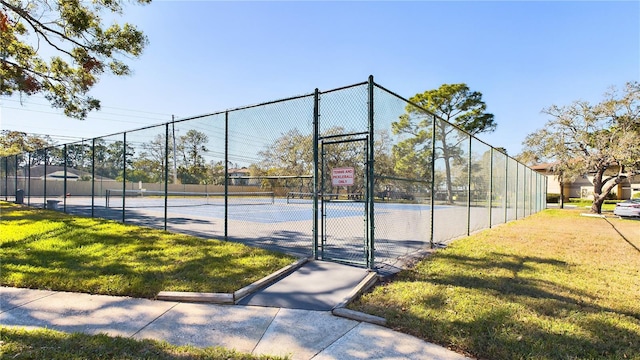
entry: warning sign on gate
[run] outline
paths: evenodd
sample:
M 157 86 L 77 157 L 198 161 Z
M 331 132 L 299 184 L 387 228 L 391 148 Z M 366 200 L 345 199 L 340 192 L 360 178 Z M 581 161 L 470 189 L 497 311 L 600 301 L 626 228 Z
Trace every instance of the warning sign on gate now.
M 343 168 L 336 168 L 332 169 L 331 177 L 333 186 L 350 186 L 354 184 L 354 167 L 345 167 Z

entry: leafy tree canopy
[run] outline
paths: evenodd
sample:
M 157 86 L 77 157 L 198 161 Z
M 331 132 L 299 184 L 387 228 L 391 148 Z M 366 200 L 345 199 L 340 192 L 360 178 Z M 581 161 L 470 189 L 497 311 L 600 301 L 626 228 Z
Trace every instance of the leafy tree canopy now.
M 144 34 L 133 25 L 126 23 L 122 25 L 115 23 L 107 27 L 103 25 L 101 16 L 105 13 L 122 14 L 124 0 L 95 0 L 91 1 L 69 0 L 0 0 L 0 95 L 10 95 L 17 93 L 29 95 L 40 93 L 44 95 L 54 107 L 63 109 L 67 116 L 82 119 L 86 118 L 88 111 L 100 109 L 100 101 L 87 95 L 89 91 L 98 81 L 100 76 L 105 72 L 121 76 L 130 74 L 130 67 L 121 59 L 140 56 L 148 41 Z M 56 55 L 46 60 L 41 54 L 46 49 L 51 49 Z M 141 4 L 148 3 L 152 0 L 132 0 Z
M 3 130 L 0 134 L 0 157 L 15 155 L 47 147 L 53 145 L 52 139 L 48 136 L 30 135 L 26 133 L 17 131 Z
M 485 132 L 490 132 L 494 131 L 497 125 L 494 121 L 494 115 L 486 112 L 486 105 L 482 99 L 482 93 L 475 91 L 471 91 L 469 87 L 463 83 L 457 84 L 443 84 L 438 89 L 428 90 L 422 93 L 418 93 L 408 100 L 420 107 L 410 106 L 407 109 L 408 113 L 419 114 L 424 114 L 425 110 L 458 127 L 472 135 Z
M 436 157 L 444 159 L 447 194 L 448 202 L 453 202 L 452 186 L 453 182 L 451 165 L 460 155 L 460 142 L 469 137 L 466 133 L 473 135 L 481 133 L 494 131 L 497 125 L 494 120 L 494 115 L 486 112 L 486 105 L 482 99 L 482 93 L 475 91 L 471 91 L 465 83 L 458 84 L 443 84 L 438 89 L 430 90 L 417 94 L 409 99 L 412 104 L 406 106 L 406 113 L 401 116 L 398 121 L 392 123 L 392 129 L 395 135 L 402 134 L 406 137 L 392 148 L 396 163 L 396 173 L 415 178 L 429 178 L 428 170 L 431 166 L 432 150 L 436 149 Z M 436 142 L 432 144 L 434 137 Z
M 640 109 L 640 82 L 628 82 L 621 93 L 615 87 L 605 93 L 603 102 L 593 105 L 585 101 L 576 101 L 566 106 L 553 105 L 542 112 L 552 117 L 543 128 L 527 136 L 523 144 L 528 149 L 519 157 L 530 162 L 550 162 L 554 164 L 553 169 L 561 182 L 574 180 L 578 177 L 589 174 L 593 176 L 594 190 L 594 200 L 591 211 L 600 214 L 602 203 L 614 187 L 629 177 L 640 174 Z

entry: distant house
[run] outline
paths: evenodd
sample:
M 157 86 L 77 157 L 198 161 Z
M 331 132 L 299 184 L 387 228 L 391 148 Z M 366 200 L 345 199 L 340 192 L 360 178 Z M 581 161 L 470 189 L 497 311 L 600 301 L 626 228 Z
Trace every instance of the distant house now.
M 52 172 L 47 174 L 47 180 L 57 180 L 62 181 L 66 179 L 68 181 L 77 181 L 81 178 L 79 174 L 72 172 L 74 171 L 67 170 L 66 175 L 65 177 L 65 171 L 58 171 Z
M 547 193 L 552 194 L 564 194 L 564 200 L 571 198 L 593 199 L 593 181 L 594 177 L 592 173 L 587 173 L 571 182 L 566 182 L 561 186 L 560 182 L 553 170 L 553 163 L 544 163 L 531 166 L 533 170 L 548 177 Z M 632 197 L 637 193 L 640 193 L 640 174 L 626 179 L 615 187 L 611 192 L 612 196 L 616 199 L 628 199 Z M 614 167 L 604 175 L 609 175 L 617 173 L 618 168 Z
M 254 179 L 249 179 L 250 174 L 250 170 L 245 167 L 240 168 L 232 168 L 228 169 L 229 185 L 234 185 L 243 186 L 254 185 Z
M 33 179 L 45 179 L 45 165 L 35 165 L 37 166 L 32 166 L 28 173 L 22 168 L 18 170 L 18 177 L 26 178 L 28 175 Z M 68 167 L 66 171 L 66 179 L 69 181 L 91 180 L 92 175 L 90 172 Z M 61 181 L 65 179 L 65 171 L 63 166 L 49 165 L 46 168 L 46 177 L 47 181 L 52 180 L 56 180 Z M 113 181 L 115 180 L 96 175 L 94 179 L 104 181 Z

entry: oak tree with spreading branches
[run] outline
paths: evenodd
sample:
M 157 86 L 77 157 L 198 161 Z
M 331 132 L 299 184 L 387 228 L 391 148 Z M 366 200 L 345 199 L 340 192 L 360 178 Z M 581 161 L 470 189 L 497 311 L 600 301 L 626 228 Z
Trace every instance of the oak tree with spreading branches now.
M 100 109 L 100 101 L 88 95 L 89 90 L 97 83 L 101 75 L 108 73 L 120 76 L 129 75 L 131 70 L 124 60 L 140 56 L 148 41 L 145 35 L 133 25 L 113 23 L 107 27 L 103 22 L 103 17 L 114 18 L 123 13 L 123 5 L 130 1 L 120 0 L 94 0 L 90 1 L 70 0 L 0 0 L 0 94 L 5 96 L 42 94 L 54 107 L 63 109 L 67 116 L 84 120 L 90 111 Z M 130 0 L 135 3 L 146 4 L 152 0 Z M 44 54 L 54 54 L 46 59 Z

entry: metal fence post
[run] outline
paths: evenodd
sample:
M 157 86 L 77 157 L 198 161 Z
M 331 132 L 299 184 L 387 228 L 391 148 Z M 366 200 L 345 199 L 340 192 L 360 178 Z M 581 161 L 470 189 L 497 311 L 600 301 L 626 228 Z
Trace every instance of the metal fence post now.
M 63 148 L 64 153 L 63 156 L 63 162 L 64 160 L 63 169 L 64 178 L 63 183 L 63 212 L 65 212 L 66 214 L 67 208 L 66 210 L 67 202 L 67 174 L 68 152 L 68 146 L 66 143 Z
M 467 191 L 468 195 L 467 202 L 467 237 L 471 232 L 471 198 L 472 194 L 471 190 L 472 176 L 472 138 L 473 137 L 469 136 L 469 144 L 468 149 L 469 153 L 468 158 L 468 187 Z
M 95 146 L 96 138 L 92 138 L 91 162 L 92 166 L 91 185 L 91 217 L 95 217 Z
M 518 219 L 519 201 L 519 175 L 519 165 L 520 164 L 516 163 L 516 179 L 515 184 L 516 182 L 515 201 L 515 217 L 516 221 Z
M 228 168 L 229 160 L 229 112 L 225 110 L 225 142 L 224 155 L 225 159 L 224 170 L 224 238 L 226 242 L 228 239 L 228 197 L 229 191 L 228 187 L 229 177 L 229 166 Z
M 369 242 L 367 250 L 369 254 L 367 261 L 367 265 L 369 269 L 373 269 L 375 265 L 375 243 L 374 202 L 374 188 L 375 184 L 374 177 L 374 168 L 375 164 L 374 153 L 374 80 L 373 75 L 370 75 L 368 79 L 368 133 L 368 149 L 367 160 L 368 174 L 367 178 L 368 182 L 366 195 L 368 211 L 367 215 L 368 221 Z
M 437 118 L 434 116 L 432 116 L 432 125 L 431 164 L 431 212 L 430 214 L 431 218 L 430 241 L 430 248 L 433 249 L 434 247 L 434 231 L 435 223 L 434 225 L 435 215 L 435 176 L 436 144 L 436 124 Z
M 123 162 L 123 171 L 122 180 L 123 184 L 122 186 L 123 190 L 122 199 L 122 222 L 125 223 L 126 221 L 126 202 L 125 204 L 126 196 L 126 160 L 127 162 L 126 153 L 126 149 L 127 143 L 126 136 L 127 132 L 123 132 L 123 152 L 122 156 Z
M 27 172 L 27 181 L 26 185 L 27 191 L 27 205 L 30 206 L 30 200 L 31 180 L 31 152 L 28 153 Z
M 4 181 L 5 188 L 4 193 L 6 202 L 7 200 L 8 202 L 9 186 L 8 188 L 9 180 L 9 168 L 8 164 L 9 162 L 10 156 L 8 156 L 4 158 L 5 176 L 5 183 Z
M 490 162 L 489 167 L 490 165 L 489 174 L 490 179 L 489 190 L 489 228 L 492 228 L 492 223 L 493 201 L 493 163 L 494 149 L 492 146 L 490 149 Z
M 18 156 L 16 153 L 15 157 L 14 182 L 15 183 L 14 188 L 14 200 L 17 200 L 18 181 Z
M 319 143 L 319 90 L 317 87 L 314 92 L 313 126 L 313 188 L 313 208 L 312 213 L 313 218 L 312 225 L 313 247 L 312 251 L 314 260 L 318 259 L 319 236 L 318 221 L 318 201 L 319 159 L 318 147 Z
M 47 148 L 45 148 L 44 151 L 44 174 L 43 191 L 43 195 L 44 201 L 43 206 L 46 210 L 47 190 L 47 169 L 48 157 Z
M 548 188 L 548 179 L 545 175 L 543 178 L 543 186 L 542 197 L 544 208 L 545 210 L 546 208 L 546 201 L 548 193 L 547 194 Z
M 169 123 L 165 123 L 165 132 L 164 167 L 164 213 L 163 226 L 165 231 L 167 231 L 168 206 L 168 190 L 169 168 Z
M 7 156 L 0 159 L 2 160 L 2 164 L 1 165 L 4 171 L 3 181 L 0 185 L 0 191 L 1 191 L 3 196 L 5 201 L 8 201 L 8 183 L 9 179 L 8 174 L 8 166 L 9 156 Z
M 6 161 L 8 161 L 8 157 L 0 157 L 0 176 L 2 177 L 0 183 L 0 197 L 4 197 L 4 200 L 7 201 L 6 194 L 6 189 L 8 188 L 7 183 L 8 179 L 6 171 Z
M 509 157 L 507 156 L 505 160 L 505 200 L 504 219 L 504 223 L 507 223 L 508 219 L 508 214 L 509 198 L 508 194 L 509 194 L 508 184 L 509 186 L 509 180 L 508 175 L 509 177 L 508 169 Z

